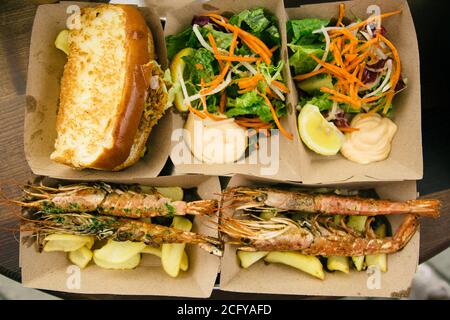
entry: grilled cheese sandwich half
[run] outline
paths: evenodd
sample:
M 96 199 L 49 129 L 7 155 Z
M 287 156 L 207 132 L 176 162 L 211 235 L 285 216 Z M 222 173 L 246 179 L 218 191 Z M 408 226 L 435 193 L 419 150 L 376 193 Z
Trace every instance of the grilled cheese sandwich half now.
M 61 83 L 60 102 L 56 123 L 57 135 L 55 143 L 55 150 L 51 155 L 52 160 L 77 168 L 91 168 L 103 170 L 121 170 L 135 163 L 143 152 L 148 137 L 152 128 L 164 112 L 164 108 L 159 107 L 159 101 L 155 104 L 152 99 L 155 95 L 150 87 L 151 79 L 160 74 L 158 68 L 150 67 L 155 57 L 152 35 L 139 11 L 135 7 L 122 5 L 101 5 L 91 8 L 83 8 L 81 12 L 81 28 L 70 30 L 68 38 L 69 46 L 68 60 L 65 66 Z M 143 111 L 151 109 L 154 114 L 150 121 Z

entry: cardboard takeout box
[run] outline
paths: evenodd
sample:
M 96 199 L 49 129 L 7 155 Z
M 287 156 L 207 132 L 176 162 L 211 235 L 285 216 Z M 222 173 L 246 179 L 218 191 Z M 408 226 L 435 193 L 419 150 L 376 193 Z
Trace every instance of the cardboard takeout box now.
M 231 0 L 227 1 L 213 0 L 204 3 L 196 2 L 177 10 L 167 12 L 167 20 L 164 31 L 166 36 L 176 34 L 184 30 L 191 25 L 192 18 L 196 15 L 209 12 L 233 14 L 248 9 L 258 7 L 262 7 L 275 16 L 278 20 L 279 28 L 282 39 L 281 59 L 287 62 L 287 52 L 285 36 L 286 20 L 286 15 L 283 0 L 255 0 L 251 1 Z M 188 173 L 192 173 L 222 175 L 230 175 L 238 173 L 257 175 L 264 175 L 264 168 L 268 169 L 269 165 L 263 162 L 257 152 L 253 151 L 251 155 L 257 158 L 258 162 L 252 162 L 248 157 L 241 163 L 214 164 L 194 163 L 190 164 L 180 163 L 170 155 L 175 165 L 175 171 L 177 174 Z M 279 154 L 272 150 L 268 150 L 268 157 L 273 153 L 279 163 L 279 169 L 276 174 L 280 178 L 291 179 L 295 171 L 291 168 L 292 164 L 296 162 L 297 155 L 292 152 L 297 142 L 286 139 L 283 135 L 279 134 Z M 296 125 L 287 119 L 291 116 L 295 116 L 295 109 L 293 105 L 287 104 L 287 108 L 289 115 L 281 119 L 282 125 L 290 132 L 294 133 L 296 130 Z M 176 112 L 173 117 L 173 129 L 183 128 L 185 121 L 180 113 Z M 283 72 L 283 78 L 287 81 L 289 69 L 286 63 Z M 267 143 L 270 146 L 271 137 Z
M 181 272 L 177 278 L 173 278 L 166 274 L 161 265 L 160 259 L 149 254 L 142 254 L 142 259 L 138 268 L 131 270 L 111 270 L 101 269 L 92 262 L 84 269 L 80 269 L 78 281 L 73 282 L 74 270 L 69 267 L 74 265 L 68 260 L 67 254 L 60 252 L 48 252 L 38 253 L 33 246 L 29 247 L 21 245 L 20 252 L 22 275 L 22 284 L 26 287 L 76 293 L 105 294 L 181 296 L 186 297 L 209 297 L 214 287 L 220 262 L 219 258 L 194 245 L 186 245 L 189 262 L 189 268 L 187 272 Z M 123 180 L 124 183 L 132 182 L 152 186 L 177 186 L 185 188 L 191 188 L 196 187 L 198 195 L 204 199 L 212 199 L 217 198 L 220 192 L 220 184 L 217 177 L 203 176 L 172 176 L 149 179 L 142 179 L 129 181 Z M 206 222 L 207 217 L 198 216 L 194 219 L 192 231 L 217 238 L 217 231 L 210 227 Z M 73 285 L 79 283 L 79 288 Z
M 406 0 L 393 0 L 389 1 L 377 0 L 357 0 L 353 1 L 345 1 L 346 11 L 346 16 L 350 18 L 354 15 L 362 19 L 369 18 L 367 10 L 370 5 L 378 5 L 382 13 L 384 13 L 402 9 L 402 13 L 383 19 L 382 24 L 387 30 L 387 38 L 396 46 L 401 60 L 402 76 L 407 79 L 407 89 L 395 96 L 393 102 L 394 107 L 392 119 L 399 128 L 394 138 L 390 155 L 386 160 L 365 165 L 358 164 L 350 161 L 339 154 L 335 156 L 328 157 L 319 155 L 311 151 L 302 143 L 298 144 L 290 151 L 297 154 L 298 158 L 296 162 L 297 180 L 306 183 L 327 183 L 347 181 L 415 180 L 423 177 L 422 145 L 421 138 L 421 107 L 419 53 L 417 40 L 413 20 Z M 319 18 L 329 19 L 338 16 L 338 4 L 343 2 L 333 2 L 307 5 L 303 5 L 297 8 L 287 8 L 288 19 Z M 298 104 L 298 96 L 292 77 L 290 83 L 291 94 L 289 97 L 293 106 Z M 297 117 L 291 117 L 290 120 L 297 122 Z
M 67 58 L 65 54 L 54 46 L 54 42 L 59 32 L 66 28 L 66 21 L 74 11 L 67 12 L 69 6 L 76 5 L 82 7 L 95 6 L 95 3 L 72 2 L 64 2 L 57 4 L 42 5 L 38 7 L 34 21 L 31 39 L 27 85 L 27 91 L 24 136 L 24 145 L 26 158 L 31 169 L 35 174 L 67 179 L 98 180 L 112 178 L 119 179 L 144 178 L 157 176 L 163 167 L 169 155 L 170 147 L 167 142 L 170 138 L 172 126 L 170 112 L 166 112 L 153 129 L 147 144 L 148 153 L 133 166 L 119 172 L 110 172 L 87 169 L 79 170 L 51 161 L 50 155 L 54 149 L 54 144 L 56 136 L 56 119 L 60 90 L 60 81 Z M 158 61 L 166 61 L 165 56 L 166 54 L 162 27 L 159 17 L 152 8 L 140 8 L 154 37 Z M 162 63 L 163 68 L 167 67 Z
M 279 135 L 279 164 L 277 173 L 265 174 L 261 171 L 262 164 L 242 164 L 236 163 L 221 165 L 189 164 L 175 164 L 176 173 L 201 173 L 225 175 L 236 173 L 241 173 L 259 176 L 272 176 L 277 178 L 308 183 L 327 183 L 349 181 L 376 181 L 421 179 L 423 174 L 421 131 L 420 75 L 418 46 L 413 22 L 407 2 L 403 0 L 384 1 L 380 0 L 367 0 L 345 1 L 348 16 L 356 15 L 362 19 L 368 18 L 367 9 L 369 5 L 378 5 L 382 13 L 402 9 L 402 14 L 383 19 L 383 25 L 388 31 L 387 37 L 397 47 L 402 63 L 402 74 L 408 81 L 408 88 L 394 98 L 393 121 L 397 124 L 398 128 L 389 157 L 383 161 L 362 165 L 349 161 L 339 154 L 335 156 L 321 156 L 309 150 L 302 142 L 298 135 L 297 124 L 298 113 L 295 107 L 298 103 L 298 93 L 289 70 L 286 28 L 285 24 L 288 19 L 297 19 L 318 17 L 330 19 L 337 16 L 339 2 L 304 5 L 297 8 L 283 9 L 283 1 L 256 1 L 212 1 L 202 4 L 193 4 L 185 8 L 171 12 L 167 16 L 166 36 L 180 32 L 189 25 L 193 16 L 209 11 L 230 12 L 238 12 L 247 8 L 264 7 L 278 18 L 282 37 L 281 57 L 285 62 L 284 78 L 288 84 L 290 91 L 287 98 L 288 115 L 282 119 L 283 127 L 294 134 L 294 140 L 290 141 L 283 136 Z M 177 113 L 174 117 L 174 128 L 183 127 L 184 121 Z
M 380 274 L 380 288 L 366 284 L 372 281 L 369 274 L 364 271 L 359 272 L 352 270 L 347 274 L 337 271 L 330 273 L 326 273 L 324 280 L 320 280 L 291 267 L 278 264 L 265 264 L 262 260 L 246 269 L 240 267 L 236 252 L 238 246 L 226 244 L 221 266 L 220 289 L 227 291 L 279 294 L 342 296 L 354 296 L 403 297 L 408 296 L 412 280 L 416 270 L 419 256 L 419 232 L 417 231 L 405 248 L 396 253 L 388 255 L 388 272 Z M 416 183 L 412 181 L 404 181 L 402 182 L 377 182 L 353 183 L 326 185 L 331 187 L 358 190 L 370 188 L 375 189 L 380 198 L 402 201 L 416 199 Z M 284 181 L 267 179 L 241 175 L 235 175 L 230 181 L 227 187 L 246 186 L 266 186 L 283 183 Z M 388 217 L 394 233 L 402 219 L 402 214 Z M 232 210 L 224 208 L 221 214 L 228 216 L 233 214 Z M 290 184 L 291 186 L 308 187 L 304 184 Z

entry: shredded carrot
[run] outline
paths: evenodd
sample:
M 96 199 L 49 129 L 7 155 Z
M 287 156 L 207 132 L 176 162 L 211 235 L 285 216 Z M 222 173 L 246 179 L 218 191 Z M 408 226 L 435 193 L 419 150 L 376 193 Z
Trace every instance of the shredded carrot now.
M 270 64 L 270 57 L 272 57 L 272 53 L 268 47 L 261 40 L 255 36 L 236 26 L 222 21 L 216 18 L 212 17 L 211 18 L 214 22 L 220 25 L 233 32 L 237 32 L 243 41 L 256 53 L 260 54 L 260 56 L 264 58 L 266 55 L 269 59 L 269 61 L 265 60 L 266 63 Z
M 199 70 L 203 70 L 203 65 L 200 64 L 200 63 L 196 63 L 198 64 L 195 64 L 195 67 Z
M 387 92 L 384 93 L 380 95 L 377 95 L 366 98 L 363 98 L 362 101 L 363 103 L 367 103 L 376 101 L 383 97 Z
M 367 57 L 369 51 L 366 51 L 357 58 L 352 61 L 347 67 L 346 65 L 346 70 L 348 71 L 352 71 L 358 65 Z
M 345 4 L 341 3 L 339 6 L 339 13 L 338 20 L 336 24 L 336 26 L 344 26 L 342 22 L 343 18 L 345 14 Z
M 227 18 L 222 16 L 222 15 L 214 13 L 206 13 L 201 15 L 205 16 L 218 19 L 221 20 L 223 19 L 225 22 L 228 22 L 228 19 Z
M 390 89 L 386 95 L 386 101 L 383 110 L 383 114 L 386 114 L 391 104 L 393 98 L 395 94 L 394 90 L 392 88 L 391 91 Z
M 200 117 L 201 119 L 205 119 L 206 118 L 205 114 L 198 110 L 194 108 L 190 105 L 189 106 L 189 110 L 193 113 Z
M 359 128 L 347 127 L 337 127 L 340 131 L 345 132 L 352 132 L 361 130 Z
M 336 76 L 339 77 L 347 78 L 349 80 L 357 82 L 360 86 L 366 87 L 366 85 L 364 84 L 358 79 L 352 75 L 346 70 L 330 64 L 322 61 L 315 56 L 311 54 L 308 55 L 317 62 L 317 63 L 322 65 L 322 66 L 330 71 Z
M 273 93 L 273 91 L 269 88 L 271 87 L 267 86 L 265 88 L 265 92 L 268 96 L 272 98 L 279 99 L 279 97 Z
M 326 70 L 323 68 L 321 68 L 321 69 L 307 73 L 299 75 L 298 75 L 292 78 L 295 80 L 301 81 L 314 76 L 325 72 Z
M 364 26 L 367 24 L 377 20 L 377 19 L 381 19 L 398 14 L 399 14 L 403 11 L 401 9 L 399 10 L 388 13 L 383 14 L 370 17 L 367 19 L 356 24 L 352 26 L 347 28 L 350 31 L 352 31 Z
M 238 56 L 233 56 L 219 55 L 215 55 L 216 59 L 220 61 L 221 60 L 227 61 L 231 61 L 235 62 L 237 61 L 254 62 L 258 61 L 256 57 Z
M 208 38 L 210 43 L 213 50 L 213 52 L 215 55 L 219 55 L 219 52 L 214 38 L 212 34 L 210 33 L 209 32 L 207 36 Z M 219 65 L 222 70 L 223 67 L 223 63 L 220 59 L 219 61 Z
M 371 39 L 360 46 L 358 47 L 358 51 L 361 51 L 365 49 L 373 44 L 377 43 L 380 40 L 376 37 L 375 37 Z
M 263 97 L 266 103 L 269 107 L 271 111 L 272 115 L 277 126 L 281 133 L 290 140 L 293 140 L 293 135 L 285 130 L 282 126 L 279 120 L 275 110 L 273 106 L 270 101 L 265 94 L 258 93 L 259 95 Z
M 340 93 L 335 90 L 331 89 L 327 87 L 321 87 L 320 90 L 324 92 L 329 93 L 336 96 L 337 97 L 347 101 L 349 103 L 357 107 L 359 107 L 361 106 L 361 102 L 357 100 L 352 99 L 352 98 Z
M 278 45 L 273 46 L 275 47 L 270 48 L 270 52 L 272 52 L 272 53 L 276 51 L 280 46 Z
M 391 42 L 382 35 L 378 33 L 377 36 L 378 37 L 391 49 L 395 63 L 396 63 L 395 67 L 394 72 L 390 80 L 390 87 L 392 91 L 394 91 L 400 78 L 401 72 L 401 64 L 397 49 L 395 47 Z M 395 92 L 391 95 L 391 94 L 387 95 L 387 101 L 382 113 L 386 114 Z
M 239 79 L 237 82 L 240 89 L 242 89 L 246 88 L 250 86 L 256 86 L 260 80 L 264 80 L 264 78 L 262 74 L 257 74 L 255 75 L 250 77 L 244 78 Z
M 249 87 L 236 91 L 240 94 L 242 94 L 255 90 L 256 88 L 256 86 L 249 86 Z
M 274 85 L 278 88 L 283 92 L 285 93 L 289 93 L 289 89 L 281 82 L 276 80 L 273 80 L 272 83 Z

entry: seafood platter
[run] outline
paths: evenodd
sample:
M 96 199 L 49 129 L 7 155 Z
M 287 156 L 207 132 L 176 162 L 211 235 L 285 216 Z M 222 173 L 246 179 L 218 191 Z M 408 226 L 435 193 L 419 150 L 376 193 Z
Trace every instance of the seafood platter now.
M 28 74 L 24 145 L 26 157 L 36 179 L 18 184 L 22 196 L 4 200 L 20 219 L 20 262 L 24 287 L 83 293 L 209 297 L 213 290 L 275 294 L 345 296 L 407 296 L 418 264 L 420 220 L 439 218 L 440 202 L 432 199 L 417 199 L 416 181 L 423 176 L 420 115 L 420 77 L 417 41 L 407 1 L 357 0 L 286 8 L 282 0 L 217 1 L 199 2 L 166 1 L 165 7 L 67 2 L 39 6 L 33 26 Z

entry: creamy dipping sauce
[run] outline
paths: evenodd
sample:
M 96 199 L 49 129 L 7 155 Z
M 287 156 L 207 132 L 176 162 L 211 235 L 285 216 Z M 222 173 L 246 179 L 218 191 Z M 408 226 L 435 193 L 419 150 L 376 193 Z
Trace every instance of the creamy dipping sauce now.
M 351 127 L 360 129 L 349 133 L 345 133 L 345 141 L 340 151 L 344 157 L 352 161 L 362 164 L 369 164 L 369 163 L 383 160 L 387 158 L 390 152 L 393 138 L 397 130 L 397 125 L 388 118 L 383 117 L 376 113 L 372 114 L 359 114 L 355 116 L 351 122 Z
M 193 113 L 189 113 L 188 118 L 185 124 L 184 140 L 194 156 L 199 160 L 205 163 L 212 164 L 219 164 L 235 162 L 243 156 L 247 148 L 248 142 L 247 131 L 235 123 L 233 118 L 219 121 L 208 119 L 202 119 Z

